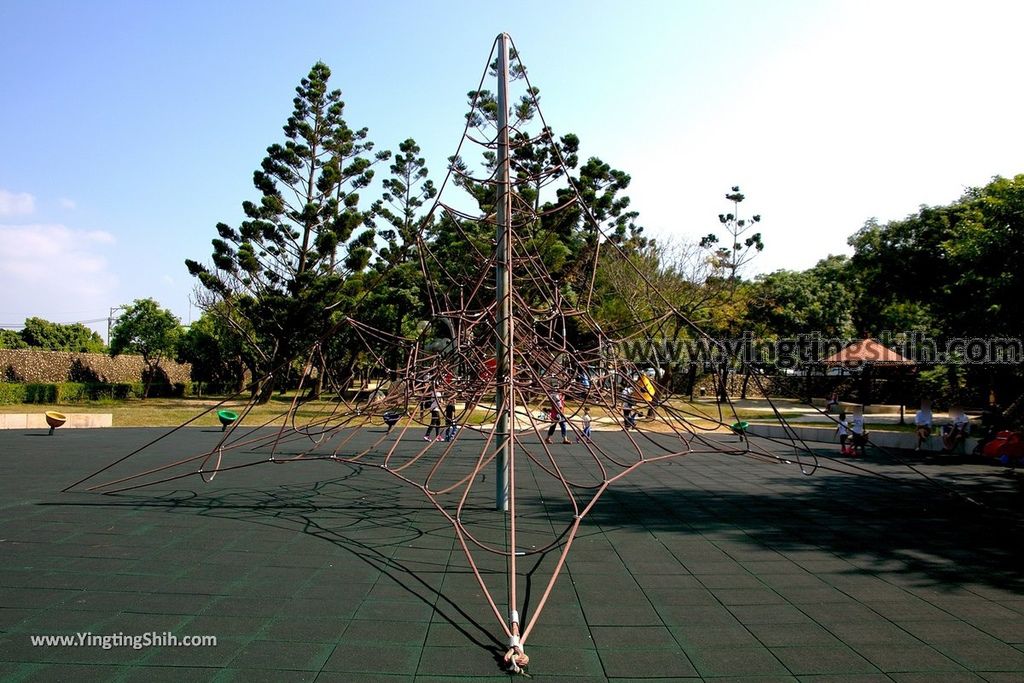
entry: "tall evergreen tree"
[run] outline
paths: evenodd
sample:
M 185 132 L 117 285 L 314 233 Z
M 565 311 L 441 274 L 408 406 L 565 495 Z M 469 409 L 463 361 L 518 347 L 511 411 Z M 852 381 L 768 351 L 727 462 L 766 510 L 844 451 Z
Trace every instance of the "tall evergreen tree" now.
M 427 226 L 427 216 L 423 215 L 424 205 L 437 196 L 437 190 L 429 176 L 424 157 L 420 156 L 421 151 L 415 140 L 410 138 L 401 143 L 390 167 L 391 176 L 383 180 L 384 194 L 372 207 L 372 215 L 383 219 L 385 226 L 379 228 L 379 235 L 387 245 L 380 251 L 383 263 L 396 264 L 406 262 L 413 257 L 418 237 Z
M 217 226 L 218 238 L 213 240 L 213 269 L 188 259 L 186 265 L 208 294 L 203 302 L 208 310 L 229 312 L 224 321 L 239 335 L 254 377 L 264 377 L 287 364 L 329 329 L 333 317 L 341 314 L 356 294 L 345 282 L 368 267 L 376 241 L 373 228 L 362 229 L 368 216 L 359 207 L 359 192 L 371 182 L 374 163 L 389 158 L 390 152 L 372 154 L 373 144 L 367 138 L 367 128 L 352 130 L 343 118 L 344 106 L 340 90 L 329 90 L 330 68 L 318 61 L 296 89 L 293 112 L 284 127 L 285 143 L 270 146 L 259 170 L 253 173 L 254 186 L 261 194 L 260 202 L 245 201 L 242 206 L 246 218 L 237 229 L 220 222 Z M 274 387 L 271 379 L 260 388 L 262 399 L 268 399 Z
M 365 275 L 367 293 L 356 314 L 360 321 L 396 336 L 408 336 L 415 333 L 416 324 L 427 316 L 428 303 L 420 257 L 420 243 L 435 219 L 429 212 L 431 202 L 438 195 L 419 147 L 411 137 L 401 143 L 390 167 L 390 175 L 382 181 L 383 191 L 381 198 L 372 205 L 369 223 L 377 228 L 379 240 L 384 244 L 379 251 L 379 257 Z M 394 346 L 378 349 L 391 361 L 396 359 L 386 355 L 397 351 Z
M 727 243 L 721 246 L 714 247 L 719 241 L 719 237 L 714 233 L 710 233 L 701 239 L 701 246 L 712 251 L 711 258 L 724 280 L 733 284 L 739 281 L 743 267 L 756 257 L 764 248 L 761 233 L 757 232 L 747 235 L 761 219 L 760 215 L 753 215 L 750 219 L 740 218 L 738 206 L 746 198 L 738 186 L 733 186 L 731 192 L 726 194 L 725 198 L 733 203 L 733 211 L 726 214 L 719 214 L 718 218 L 726 234 Z
M 590 218 L 594 220 L 611 241 L 630 250 L 641 248 L 647 243 L 637 222 L 638 212 L 628 210 L 630 199 L 622 193 L 629 185 L 631 176 L 592 156 L 579 168 L 580 139 L 571 133 L 556 138 L 549 127 L 532 133 L 527 126 L 536 118 L 540 90 L 529 85 L 509 106 L 511 165 L 511 189 L 519 207 L 530 207 L 540 216 L 531 229 L 521 231 L 525 249 L 540 256 L 548 272 L 563 285 L 564 294 L 571 298 L 590 283 L 586 273 L 592 264 L 593 251 L 601 240 Z M 476 140 L 492 139 L 497 131 L 498 108 L 495 94 L 487 89 L 467 93 L 471 111 L 465 116 Z M 456 174 L 454 181 L 475 199 L 483 215 L 494 213 L 495 190 L 492 184 L 476 180 L 471 166 L 460 156 L 449 160 Z M 467 241 L 484 243 L 493 236 L 493 227 L 463 223 L 457 228 L 458 236 L 445 234 L 446 229 L 456 229 L 450 221 L 442 219 L 438 226 L 437 243 Z M 496 154 L 487 150 L 483 155 L 481 178 L 492 176 L 496 169 Z M 513 82 L 524 78 L 526 73 L 512 50 L 509 75 Z M 473 263 L 460 264 L 457 259 L 452 272 L 473 271 Z M 472 255 L 475 249 L 463 250 L 463 260 Z M 573 203 L 578 191 L 582 205 Z M 495 76 L 497 65 L 495 61 L 490 70 Z M 567 174 L 566 182 L 556 182 Z M 550 185 L 546 197 L 544 185 Z

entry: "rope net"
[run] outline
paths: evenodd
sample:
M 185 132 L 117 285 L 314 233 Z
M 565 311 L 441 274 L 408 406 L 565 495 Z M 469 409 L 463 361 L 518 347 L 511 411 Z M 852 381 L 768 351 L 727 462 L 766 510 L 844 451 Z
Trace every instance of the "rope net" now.
M 212 448 L 135 471 L 128 460 L 172 436 L 177 428 L 70 487 L 112 494 L 197 476 L 208 482 L 223 472 L 275 463 L 336 462 L 376 469 L 418 490 L 450 525 L 466 564 L 509 647 L 504 658 L 508 669 L 519 672 L 529 661 L 524 648 L 541 616 L 586 517 L 610 486 L 645 464 L 701 453 L 740 456 L 798 465 L 804 474 L 838 465 L 805 445 L 770 401 L 776 424 L 786 427 L 787 438 L 748 440 L 735 406 L 729 400 L 693 404 L 672 393 L 649 364 L 628 359 L 621 351 L 629 342 L 656 342 L 679 334 L 715 343 L 655 287 L 609 215 L 595 215 L 594 205 L 572 179 L 563 144 L 544 120 L 537 92 L 513 49 L 512 75 L 522 90 L 508 125 L 509 177 L 505 180 L 495 159 L 500 137 L 492 101 L 482 87 L 496 52 L 492 49 L 455 156 L 415 243 L 431 313 L 414 337 L 399 336 L 348 317 L 308 348 L 299 389 L 287 410 L 261 422 L 250 418 L 256 399 L 242 408 Z M 509 203 L 512 337 L 506 374 L 499 375 L 495 349 L 499 318 L 495 276 L 500 257 L 494 241 L 499 222 L 494 200 L 503 181 Z M 333 366 L 327 349 L 338 337 L 359 346 L 373 384 L 357 386 L 351 369 Z M 596 304 L 616 297 L 645 303 L 613 329 L 602 329 L 591 312 Z M 630 289 L 601 277 L 602 268 L 612 263 L 630 274 Z M 508 510 L 495 511 L 496 484 L 505 479 Z M 549 559 L 540 590 L 524 590 L 525 577 L 537 582 L 542 559 Z M 327 399 L 308 403 L 301 398 L 315 380 Z M 565 263 L 562 244 L 573 239 L 578 257 Z M 508 434 L 499 433 L 499 411 L 506 409 Z M 842 471 L 869 474 L 868 470 L 844 461 Z M 504 458 L 505 478 L 496 470 Z

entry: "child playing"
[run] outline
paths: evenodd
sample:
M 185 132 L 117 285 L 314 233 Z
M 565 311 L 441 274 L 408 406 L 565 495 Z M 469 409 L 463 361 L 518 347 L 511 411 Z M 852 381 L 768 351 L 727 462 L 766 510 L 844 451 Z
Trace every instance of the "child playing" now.
M 585 406 L 583 410 L 582 421 L 582 432 L 577 438 L 576 443 L 587 442 L 589 443 L 591 439 L 591 419 L 589 406 Z
M 455 404 L 453 399 L 449 399 L 445 409 L 445 414 L 446 426 L 444 440 L 447 442 L 451 441 L 454 437 L 456 432 L 456 424 L 455 420 L 456 410 Z
M 549 418 L 551 422 L 546 441 L 548 444 L 552 443 L 552 437 L 557 424 L 560 428 L 562 439 L 562 443 L 567 444 L 571 443 L 567 436 L 567 424 L 564 415 L 564 396 L 560 393 L 555 393 L 553 397 L 549 413 Z
M 858 454 L 859 449 L 861 457 L 865 456 L 866 450 L 867 436 L 862 407 L 857 405 L 854 410 L 850 428 L 852 433 L 852 455 L 856 457 Z
M 622 403 L 623 429 L 628 430 L 636 427 L 636 416 L 633 407 L 633 387 L 627 382 L 624 386 L 621 392 Z
M 922 401 L 920 409 L 916 414 L 914 422 L 917 439 L 915 451 L 920 451 L 922 446 L 930 436 L 932 429 L 932 422 L 933 418 L 929 401 Z
M 852 454 L 852 449 L 848 448 L 847 443 L 849 436 L 849 422 L 848 424 L 845 411 L 840 411 L 838 418 L 836 431 L 839 437 L 841 449 L 840 448 L 841 455 L 848 455 Z
M 441 395 L 440 391 L 435 391 L 432 396 L 429 404 L 429 408 L 431 416 L 431 421 L 427 428 L 426 432 L 423 438 L 426 442 L 431 440 L 431 431 L 433 430 L 436 437 L 436 441 L 442 441 L 440 415 L 441 417 L 441 409 L 440 405 L 441 399 Z

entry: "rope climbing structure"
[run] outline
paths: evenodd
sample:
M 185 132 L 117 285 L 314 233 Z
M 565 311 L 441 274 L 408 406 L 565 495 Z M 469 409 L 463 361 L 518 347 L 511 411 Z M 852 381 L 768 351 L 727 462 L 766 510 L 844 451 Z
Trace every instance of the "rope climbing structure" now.
M 260 422 L 250 418 L 256 399 L 237 410 L 211 448 L 137 468 L 138 455 L 173 440 L 175 429 L 69 487 L 110 494 L 197 476 L 208 482 L 220 473 L 272 463 L 345 463 L 378 471 L 418 490 L 450 525 L 457 545 L 507 648 L 503 659 L 508 670 L 520 673 L 529 662 L 525 646 L 543 614 L 587 516 L 609 488 L 641 466 L 698 453 L 740 456 L 797 464 L 805 474 L 819 466 L 817 455 L 790 429 L 791 439 L 748 439 L 740 416 L 729 401 L 694 403 L 677 398 L 650 364 L 622 352 L 629 341 L 655 342 L 669 333 L 715 343 L 660 292 L 630 252 L 628 239 L 572 175 L 571 149 L 547 126 L 534 88 L 508 35 L 496 38 L 448 172 L 415 242 L 430 312 L 415 336 L 401 336 L 347 316 L 307 350 L 296 397 L 282 414 Z M 357 387 L 351 368 L 333 367 L 327 347 L 340 333 L 363 349 L 360 357 L 374 383 Z M 644 312 L 608 328 L 592 312 L 611 297 L 645 298 Z M 630 273 L 637 289 L 615 292 L 615 283 L 600 275 L 611 264 Z M 318 382 L 320 401 L 304 401 L 312 381 Z M 498 81 L 495 93 L 482 89 L 489 75 Z M 565 242 L 573 241 L 573 260 L 565 259 Z M 787 426 L 781 411 L 774 411 L 777 424 Z M 547 573 L 537 582 L 542 558 Z

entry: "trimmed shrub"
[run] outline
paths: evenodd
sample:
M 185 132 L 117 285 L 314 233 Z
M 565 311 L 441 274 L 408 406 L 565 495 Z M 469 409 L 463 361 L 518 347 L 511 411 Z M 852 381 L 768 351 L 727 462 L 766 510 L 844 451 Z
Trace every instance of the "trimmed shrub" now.
M 68 403 L 76 403 L 90 400 L 91 396 L 90 385 L 84 383 L 64 382 L 56 385 L 56 402 L 61 404 Z
M 141 383 L 136 384 L 126 383 L 117 383 L 109 385 L 111 392 L 111 398 L 118 400 L 141 397 L 143 386 Z
M 25 385 L 13 383 L 0 383 L 0 404 L 13 404 L 24 403 L 26 399 Z
M 44 404 L 56 402 L 57 394 L 57 384 L 50 384 L 32 383 L 24 385 L 25 391 L 25 403 L 31 403 Z
M 21 403 L 38 404 L 60 404 L 115 400 L 138 399 L 143 396 L 145 386 L 142 382 L 130 383 L 82 383 L 64 382 L 62 383 L 34 383 L 30 384 L 10 383 L 0 383 L 0 404 L 17 404 Z M 184 396 L 188 385 L 181 384 L 169 385 L 165 383 L 151 387 L 150 396 Z

